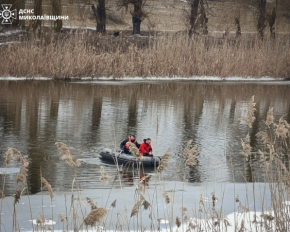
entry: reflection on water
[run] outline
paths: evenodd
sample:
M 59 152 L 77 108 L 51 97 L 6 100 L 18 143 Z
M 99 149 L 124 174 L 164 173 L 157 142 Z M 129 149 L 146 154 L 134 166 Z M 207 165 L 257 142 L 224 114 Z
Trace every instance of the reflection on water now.
M 100 149 L 106 147 L 118 149 L 120 143 L 130 133 L 136 134 L 139 141 L 146 137 L 152 138 L 154 154 L 161 155 L 168 150 L 172 154 L 169 167 L 164 174 L 164 180 L 175 180 L 179 181 L 185 179 L 190 182 L 203 182 L 260 181 L 265 180 L 259 169 L 259 164 L 254 161 L 252 169 L 239 154 L 240 148 L 240 139 L 245 137 L 248 132 L 246 126 L 240 125 L 239 120 L 243 112 L 246 108 L 248 99 L 254 94 L 257 103 L 256 120 L 250 133 L 251 145 L 255 147 L 257 143 L 255 134 L 264 128 L 263 123 L 270 106 L 274 106 L 274 114 L 277 119 L 285 113 L 288 121 L 290 117 L 290 86 L 285 85 L 253 84 L 225 84 L 186 82 L 170 82 L 136 83 L 124 82 L 111 84 L 103 83 L 84 83 L 17 81 L 0 81 L 0 153 L 0 168 L 4 168 L 5 153 L 8 147 L 14 147 L 20 150 L 23 154 L 27 154 L 31 160 L 29 168 L 29 183 L 32 193 L 40 192 L 40 165 L 44 176 L 57 191 L 65 191 L 71 188 L 71 183 L 74 172 L 59 160 L 59 155 L 54 144 L 58 140 L 67 144 L 76 158 L 83 159 L 82 167 L 77 170 L 79 188 L 101 188 L 99 167 L 104 164 L 111 175 L 115 176 L 117 171 L 114 166 L 102 162 L 97 155 Z M 184 177 L 184 170 L 181 166 L 180 154 L 184 145 L 189 139 L 193 139 L 193 143 L 198 145 L 199 163 L 196 167 L 187 169 Z M 15 172 L 6 176 L 7 185 L 5 191 L 8 195 L 13 193 L 15 189 Z M 140 178 L 132 170 L 122 177 L 125 184 L 132 185 L 134 179 Z M 3 175 L 0 175 L 0 184 L 3 184 Z M 9 168 L 17 168 L 16 164 L 11 164 Z M 153 173 L 153 170 L 146 170 L 147 173 Z

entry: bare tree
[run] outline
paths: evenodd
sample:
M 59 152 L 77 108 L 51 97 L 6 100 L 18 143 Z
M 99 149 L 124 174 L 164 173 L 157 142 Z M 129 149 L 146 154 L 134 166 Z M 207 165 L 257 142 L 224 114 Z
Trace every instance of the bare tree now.
M 141 24 L 143 20 L 147 17 L 147 14 L 144 9 L 147 0 L 119 0 L 118 2 L 120 6 L 121 7 L 125 7 L 127 10 L 130 4 L 131 5 L 133 6 L 133 10 L 130 12 L 132 16 L 133 32 L 131 33 L 136 34 L 140 34 L 141 30 Z
M 258 21 L 257 25 L 258 35 L 262 40 L 264 36 L 265 27 L 266 27 L 265 21 L 266 5 L 266 0 L 258 0 Z
M 189 36 L 191 36 L 194 34 L 199 34 L 199 33 L 201 30 L 204 35 L 208 34 L 208 29 L 207 25 L 208 21 L 208 18 L 206 14 L 205 4 L 205 0 L 187 0 L 188 5 L 189 3 L 190 12 L 188 13 L 189 19 L 190 28 L 189 31 Z
M 189 36 L 191 36 L 195 33 L 196 33 L 197 26 L 195 25 L 197 25 L 198 9 L 200 0 L 188 0 L 188 4 L 190 5 L 190 25 Z
M 42 15 L 42 0 L 34 0 L 34 15 L 39 16 L 37 15 Z M 41 28 L 41 20 L 35 20 L 33 23 L 33 30 L 39 30 L 40 32 Z
M 106 32 L 106 5 L 105 1 L 107 0 L 97 0 L 97 7 L 96 9 L 94 5 L 92 5 L 92 9 L 94 13 L 97 23 L 97 29 L 96 27 L 97 32 L 104 33 Z
M 57 16 L 61 16 L 62 14 L 62 7 L 61 0 L 51 0 L 52 11 L 52 15 Z M 62 20 L 61 20 L 57 19 L 59 20 L 54 21 L 54 27 L 56 32 L 60 32 L 62 28 Z
M 274 7 L 270 14 L 267 15 L 267 20 L 269 25 L 271 38 L 274 39 L 275 39 L 275 29 L 276 13 L 276 9 L 278 8 Z

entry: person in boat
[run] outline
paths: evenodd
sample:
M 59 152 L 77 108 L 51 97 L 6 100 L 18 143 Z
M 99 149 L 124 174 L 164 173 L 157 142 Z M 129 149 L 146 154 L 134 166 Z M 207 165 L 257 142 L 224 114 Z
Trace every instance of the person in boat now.
M 140 146 L 139 150 L 141 155 L 146 156 L 153 156 L 153 152 L 151 144 L 151 139 L 149 138 L 145 139 L 144 140 L 144 141 Z
M 137 140 L 135 135 L 130 135 L 129 137 L 120 144 L 120 148 L 124 151 L 125 154 L 131 154 L 129 149 L 129 145 L 126 143 L 130 142 L 135 144 L 137 148 L 140 148 L 140 144 L 138 144 Z

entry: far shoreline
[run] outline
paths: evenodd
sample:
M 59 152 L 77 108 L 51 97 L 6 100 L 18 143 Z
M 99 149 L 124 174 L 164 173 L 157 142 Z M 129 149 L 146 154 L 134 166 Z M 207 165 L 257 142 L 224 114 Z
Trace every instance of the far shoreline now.
M 72 81 L 89 82 L 93 81 L 102 82 L 107 81 L 111 82 L 118 81 L 122 82 L 123 81 L 138 82 L 143 81 L 147 82 L 154 81 L 189 81 L 204 82 L 202 81 L 209 82 L 235 82 L 239 83 L 246 82 L 253 82 L 257 83 L 262 82 L 290 82 L 290 78 L 285 78 L 263 77 L 241 77 L 235 76 L 229 77 L 207 76 L 180 77 L 176 76 L 177 77 L 82 77 L 62 78 L 40 77 L 0 77 L 0 81 Z

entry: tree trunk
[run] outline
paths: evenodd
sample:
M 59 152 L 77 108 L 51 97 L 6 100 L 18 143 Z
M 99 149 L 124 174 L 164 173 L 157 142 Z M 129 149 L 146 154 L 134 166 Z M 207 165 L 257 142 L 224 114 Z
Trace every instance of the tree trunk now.
M 258 0 L 258 13 L 259 11 L 258 20 L 257 28 L 258 32 L 258 35 L 262 40 L 264 36 L 265 24 L 265 20 L 266 4 L 266 0 Z
M 204 0 L 200 0 L 201 17 L 201 25 L 203 33 L 203 35 L 207 35 L 208 33 L 208 26 L 207 28 L 208 19 L 206 15 L 204 4 Z
M 240 20 L 240 16 L 239 16 L 235 18 L 235 24 L 237 28 L 236 32 L 236 36 L 237 38 L 241 36 L 241 31 Z
M 195 32 L 196 34 L 196 22 L 198 14 L 198 8 L 200 0 L 191 0 L 190 5 L 190 25 L 189 36 L 192 36 Z
M 61 0 L 51 0 L 52 14 L 52 15 L 57 16 L 61 16 L 62 14 L 62 9 Z M 54 22 L 54 27 L 56 32 L 60 32 L 62 28 L 62 20 L 57 20 L 55 21 Z
M 34 0 L 34 14 L 35 16 L 42 15 L 42 0 Z M 33 23 L 33 30 L 38 30 L 38 28 L 40 33 L 41 30 L 41 22 L 42 24 L 41 20 L 35 20 Z
M 96 9 L 94 5 L 92 5 L 92 9 L 95 15 L 97 23 L 97 32 L 101 33 L 105 33 L 106 31 L 106 15 L 105 0 L 98 0 L 98 4 Z
M 133 35 L 136 34 L 140 34 L 141 29 L 142 15 L 142 0 L 137 0 L 134 4 L 134 11 L 132 15 L 133 31 Z
M 276 8 L 274 8 L 271 13 L 270 17 L 269 18 L 269 24 L 271 36 L 272 39 L 275 39 L 275 29 L 276 13 Z

